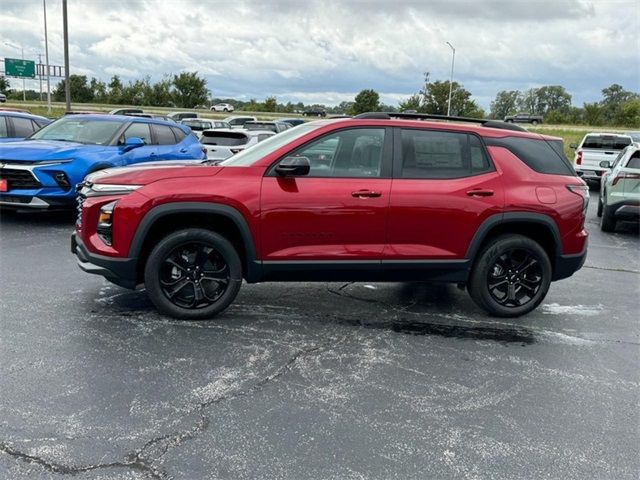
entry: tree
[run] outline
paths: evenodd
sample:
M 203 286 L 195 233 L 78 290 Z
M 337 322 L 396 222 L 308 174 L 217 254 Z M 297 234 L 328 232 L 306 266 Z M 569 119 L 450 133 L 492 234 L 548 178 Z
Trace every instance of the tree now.
M 0 92 L 8 92 L 8 91 L 10 88 L 10 84 L 8 79 L 4 76 L 0 75 Z
M 265 98 L 264 105 L 264 111 L 269 112 L 275 112 L 277 108 L 277 101 L 276 97 L 272 96 Z
M 603 121 L 603 109 L 601 105 L 595 102 L 590 104 L 588 103 L 584 103 L 584 114 L 586 124 L 595 126 L 602 125 Z
M 400 112 L 408 110 L 410 111 L 413 110 L 417 112 L 421 107 L 421 96 L 418 94 L 413 94 L 405 100 L 399 103 L 399 108 Z
M 492 101 L 490 107 L 491 111 L 490 116 L 495 119 L 503 119 L 507 116 L 517 113 L 517 109 L 521 98 L 521 92 L 517 90 L 508 91 L 504 90 L 498 92 L 494 101 Z
M 379 111 L 379 94 L 375 90 L 371 89 L 366 89 L 359 92 L 355 98 L 355 100 L 349 111 L 351 115 L 357 115 L 362 113 Z
M 169 77 L 164 77 L 163 79 L 156 83 L 152 86 L 149 92 L 148 104 L 156 106 L 168 106 L 172 104 L 172 95 L 171 91 L 172 81 Z
M 108 101 L 107 94 L 107 88 L 105 83 L 96 79 L 96 78 L 92 77 L 89 86 L 92 92 L 94 101 L 101 103 Z
M 449 90 L 450 81 L 438 81 L 432 82 L 428 79 L 430 75 L 428 71 L 424 75 L 424 84 L 418 93 L 413 95 L 399 105 L 401 110 L 415 110 L 421 113 L 425 113 L 441 115 L 446 115 L 448 110 Z M 453 82 L 451 90 L 451 107 L 450 114 L 456 116 L 464 116 L 478 118 L 483 117 L 485 113 L 471 98 L 471 93 L 465 89 L 457 82 Z
M 621 107 L 627 102 L 634 99 L 640 99 L 639 95 L 633 92 L 625 90 L 620 84 L 612 84 L 612 86 L 602 89 L 603 99 L 600 103 L 603 109 L 603 114 L 604 118 L 607 123 L 615 123 L 620 124 L 617 120 L 620 114 Z
M 205 104 L 208 98 L 208 91 L 206 87 L 206 79 L 200 78 L 196 72 L 183 72 L 178 75 L 174 75 L 173 80 L 173 98 L 176 105 L 185 108 L 194 108 L 196 105 Z
M 118 104 L 116 103 L 121 103 L 122 96 L 123 90 L 123 85 L 118 75 L 113 75 L 108 85 L 108 102 Z
M 556 85 L 549 85 L 536 89 L 537 105 L 537 109 L 535 113 L 546 115 L 549 111 L 568 112 L 571 105 L 571 96 L 564 87 Z
M 620 105 L 613 120 L 616 125 L 636 128 L 640 127 L 640 99 L 636 98 L 631 98 Z
M 83 75 L 76 75 L 72 74 L 69 78 L 70 84 L 70 94 L 72 102 L 85 103 L 92 102 L 94 97 L 93 92 L 87 82 L 87 77 Z M 58 84 L 54 90 L 53 97 L 55 101 L 65 101 L 65 80 L 63 79 Z

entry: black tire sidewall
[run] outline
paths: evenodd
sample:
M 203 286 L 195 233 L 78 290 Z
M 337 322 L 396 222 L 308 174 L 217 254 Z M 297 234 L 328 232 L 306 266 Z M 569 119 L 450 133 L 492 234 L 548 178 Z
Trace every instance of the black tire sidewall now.
M 614 217 L 613 218 L 613 213 L 612 209 L 603 203 L 602 214 L 600 218 L 600 227 L 603 232 L 613 232 L 615 229 L 617 223 Z
M 179 319 L 188 320 L 199 320 L 211 318 L 226 309 L 236 297 L 242 282 L 242 265 L 238 254 L 234 247 L 225 237 L 206 229 L 186 229 L 171 233 L 158 242 L 149 255 L 144 272 L 144 281 L 148 296 L 160 313 Z M 224 259 L 230 270 L 230 278 L 228 288 L 219 300 L 210 306 L 199 309 L 187 309 L 173 304 L 162 291 L 160 284 L 160 269 L 163 261 L 169 253 L 182 244 L 193 242 L 201 242 L 209 245 L 216 249 Z
M 550 286 L 552 274 L 552 268 L 550 260 L 544 249 L 536 241 L 521 235 L 506 235 L 497 238 L 489 243 L 481 252 L 471 272 L 469 286 L 469 292 L 472 298 L 477 304 L 491 315 L 501 317 L 515 317 L 523 315 L 535 309 L 544 299 Z M 492 298 L 487 286 L 488 273 L 499 256 L 506 251 L 515 248 L 526 250 L 538 260 L 542 269 L 542 285 L 532 300 L 519 307 L 505 307 Z

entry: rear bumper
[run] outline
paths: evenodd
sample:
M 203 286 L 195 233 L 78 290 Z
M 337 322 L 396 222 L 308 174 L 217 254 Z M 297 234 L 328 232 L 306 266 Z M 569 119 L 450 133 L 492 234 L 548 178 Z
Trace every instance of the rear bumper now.
M 581 165 L 575 165 L 574 168 L 578 176 L 583 179 L 588 180 L 596 180 L 600 181 L 604 173 L 608 171 L 607 169 L 604 169 L 598 166 L 594 167 L 590 167 Z
M 640 219 L 640 205 L 637 201 L 632 203 L 616 204 L 611 206 L 614 218 L 621 220 L 636 220 Z
M 555 265 L 552 281 L 560 280 L 571 276 L 583 266 L 586 260 L 587 254 L 587 246 L 585 242 L 585 247 L 583 252 L 577 254 L 561 255 L 556 256 Z
M 74 232 L 71 237 L 71 253 L 77 256 L 78 265 L 84 272 L 100 275 L 115 284 L 125 288 L 135 289 L 137 285 L 137 259 L 133 258 L 116 258 L 93 254 L 87 250 L 82 241 Z

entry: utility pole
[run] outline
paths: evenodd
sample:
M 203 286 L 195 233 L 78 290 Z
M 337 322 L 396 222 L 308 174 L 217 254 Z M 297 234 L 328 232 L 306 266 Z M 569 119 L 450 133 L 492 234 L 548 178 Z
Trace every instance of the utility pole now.
M 48 41 L 47 28 L 46 5 L 46 0 L 43 0 L 44 20 L 45 49 L 46 74 L 47 82 L 47 104 L 48 114 L 51 114 L 51 105 L 50 82 L 49 59 L 48 52 Z
M 38 52 L 38 63 L 40 67 L 40 69 L 38 73 L 39 77 L 39 97 L 41 103 L 43 99 L 42 92 L 42 66 L 43 68 L 42 61 L 42 54 Z
M 69 72 L 69 59 L 68 36 L 68 29 L 67 6 L 67 0 L 62 0 L 63 14 L 63 30 L 64 52 L 65 80 L 65 92 L 66 108 L 66 112 L 70 112 L 71 108 Z
M 452 50 L 453 55 L 452 56 L 451 72 L 450 81 L 450 85 L 448 101 L 447 116 L 450 116 L 451 104 L 452 91 L 453 77 L 454 68 L 455 54 L 455 48 L 447 41 L 446 43 Z

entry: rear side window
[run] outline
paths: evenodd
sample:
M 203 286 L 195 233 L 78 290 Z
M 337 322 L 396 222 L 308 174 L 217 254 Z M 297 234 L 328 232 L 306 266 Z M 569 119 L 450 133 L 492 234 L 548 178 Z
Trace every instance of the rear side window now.
M 539 173 L 548 174 L 576 176 L 574 169 L 564 155 L 557 152 L 557 144 L 554 149 L 552 142 L 548 142 L 543 139 L 537 139 L 514 137 L 506 137 L 502 138 L 484 138 L 487 145 L 503 147 L 509 150 L 531 169 Z
M 170 127 L 162 125 L 152 125 L 156 139 L 156 143 L 160 145 L 171 145 L 176 143 L 175 137 Z
M 464 133 L 436 131 L 404 129 L 401 131 L 402 161 L 400 174 L 401 178 L 426 178 L 439 179 L 464 177 L 493 170 L 480 141 L 476 136 Z
M 173 132 L 175 136 L 176 140 L 177 143 L 181 142 L 186 136 L 186 132 L 185 134 L 181 129 L 174 127 L 170 127 Z
M 17 117 L 12 117 L 12 120 L 15 132 L 15 137 L 27 137 L 31 135 L 37 128 L 31 120 L 29 119 Z
M 631 144 L 632 142 L 631 138 L 627 137 L 610 135 L 587 135 L 583 141 L 582 148 L 587 149 L 612 150 L 620 150 Z

